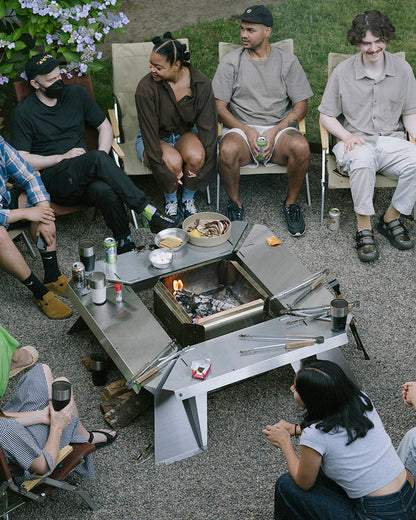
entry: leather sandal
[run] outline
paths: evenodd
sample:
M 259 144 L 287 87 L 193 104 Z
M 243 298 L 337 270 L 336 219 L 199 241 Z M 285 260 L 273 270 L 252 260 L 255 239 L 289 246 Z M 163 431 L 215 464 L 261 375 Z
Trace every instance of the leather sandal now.
M 49 318 L 54 319 L 64 319 L 70 317 L 72 314 L 72 309 L 63 302 L 52 292 L 48 291 L 43 297 L 42 299 L 38 299 L 34 298 L 35 302 L 39 307 Z
M 377 226 L 377 230 L 387 238 L 394 247 L 400 250 L 406 250 L 410 249 L 414 247 L 414 242 L 410 238 L 409 234 L 407 230 L 403 224 L 400 219 L 396 219 L 389 222 L 388 223 L 384 222 L 384 216 L 382 216 Z
M 374 239 L 374 233 L 370 230 L 366 229 L 358 232 L 355 237 L 357 253 L 359 260 L 363 262 L 370 262 L 376 260 L 379 256 L 379 254 L 376 243 Z
M 65 292 L 66 286 L 67 286 L 69 281 L 67 277 L 65 275 L 61 274 L 56 281 L 44 284 L 47 289 L 60 296 L 66 296 Z

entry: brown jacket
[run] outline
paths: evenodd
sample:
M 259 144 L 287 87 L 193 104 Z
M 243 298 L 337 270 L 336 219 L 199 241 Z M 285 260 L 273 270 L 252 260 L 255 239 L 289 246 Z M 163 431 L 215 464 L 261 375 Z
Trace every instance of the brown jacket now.
M 176 177 L 168 169 L 162 158 L 160 139 L 169 137 L 171 133 L 182 135 L 189 132 L 195 124 L 198 131 L 198 136 L 205 149 L 206 157 L 205 163 L 197 178 L 197 187 L 203 191 L 215 176 L 216 166 L 217 132 L 217 115 L 215 101 L 210 80 L 198 70 L 189 65 L 191 76 L 191 96 L 184 96 L 178 103 L 172 90 L 167 81 L 155 82 L 150 73 L 140 81 L 136 90 L 135 98 L 140 130 L 142 135 L 146 154 L 152 171 L 161 188 L 172 186 L 172 181 L 176 182 Z

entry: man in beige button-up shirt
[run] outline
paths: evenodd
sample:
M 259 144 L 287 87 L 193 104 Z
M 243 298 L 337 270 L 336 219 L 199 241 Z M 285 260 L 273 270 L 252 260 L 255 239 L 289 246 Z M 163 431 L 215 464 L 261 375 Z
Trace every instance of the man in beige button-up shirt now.
M 410 214 L 416 201 L 416 147 L 406 140 L 406 130 L 412 137 L 416 137 L 416 81 L 410 65 L 403 59 L 385 51 L 386 44 L 395 37 L 395 29 L 388 17 L 375 10 L 371 10 L 357 16 L 354 20 L 347 36 L 349 42 L 359 47 L 361 52 L 352 56 L 336 67 L 330 77 L 319 108 L 321 123 L 339 140 L 333 149 L 339 170 L 349 175 L 358 227 L 356 238 L 356 247 L 359 259 L 364 262 L 376 260 L 379 255 L 371 224 L 371 217 L 374 213 L 373 198 L 376 172 L 398 180 L 398 184 L 389 207 L 377 223 L 377 230 L 385 236 L 393 246 L 399 249 L 412 249 L 414 244 L 399 217 Z

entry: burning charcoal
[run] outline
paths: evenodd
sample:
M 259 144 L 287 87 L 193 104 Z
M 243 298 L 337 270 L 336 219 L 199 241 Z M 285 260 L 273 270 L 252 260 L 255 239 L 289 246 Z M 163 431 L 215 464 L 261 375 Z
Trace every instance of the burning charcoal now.
M 198 318 L 205 317 L 225 310 L 233 308 L 238 304 L 228 301 L 224 301 L 205 295 L 199 295 L 187 290 L 182 290 L 175 293 L 175 298 L 189 316 L 195 320 Z

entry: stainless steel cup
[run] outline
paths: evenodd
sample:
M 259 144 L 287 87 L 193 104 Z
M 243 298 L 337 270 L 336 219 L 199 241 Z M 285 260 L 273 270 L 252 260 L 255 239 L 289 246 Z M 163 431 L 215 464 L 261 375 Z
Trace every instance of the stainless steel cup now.
M 58 411 L 62 409 L 69 404 L 71 397 L 71 383 L 67 381 L 56 381 L 52 383 L 52 402 L 53 408 Z
M 99 354 L 91 354 L 89 367 L 91 372 L 93 384 L 96 386 L 102 386 L 106 383 L 107 377 L 107 373 L 106 356 Z
M 339 298 L 335 298 L 330 302 L 331 318 L 331 330 L 334 332 L 345 332 L 346 323 L 348 312 L 348 301 L 344 299 Z
M 90 272 L 94 270 L 95 264 L 95 256 L 93 244 L 93 241 L 88 239 L 84 239 L 79 242 L 78 247 L 80 257 L 80 261 L 84 264 L 86 272 Z
M 106 301 L 106 278 L 104 273 L 98 271 L 91 274 L 88 279 L 89 286 L 91 290 L 92 301 L 97 305 L 103 305 Z

